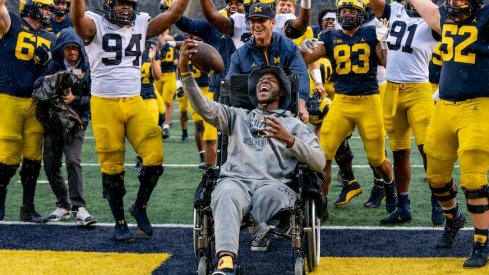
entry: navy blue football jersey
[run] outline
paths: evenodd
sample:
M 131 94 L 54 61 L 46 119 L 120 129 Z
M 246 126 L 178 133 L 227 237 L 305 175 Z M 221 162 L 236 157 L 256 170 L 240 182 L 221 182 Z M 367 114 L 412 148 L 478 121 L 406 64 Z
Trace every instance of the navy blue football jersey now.
M 11 19 L 11 25 L 10 29 L 0 41 L 0 93 L 3 93 L 15 96 L 24 97 L 31 97 L 33 90 L 33 84 L 36 79 L 42 75 L 42 67 L 34 64 L 34 53 L 36 48 L 44 45 L 50 48 L 51 44 L 56 39 L 55 35 L 44 30 L 35 30 L 25 21 L 15 14 L 9 11 L 9 15 Z
M 442 37 L 440 49 L 443 64 L 441 69 L 440 80 L 440 98 L 451 101 L 460 101 L 473 98 L 482 97 L 489 97 L 489 6 L 485 6 L 471 21 L 458 24 L 448 18 L 444 7 L 440 8 L 441 21 L 440 22 Z
M 152 69 L 150 60 L 148 56 L 150 51 L 146 50 L 145 50 L 142 55 L 141 76 L 141 92 L 140 94 L 143 99 L 152 99 L 156 98 L 156 96 L 154 86 L 154 79 L 152 73 Z M 161 59 L 161 57 L 158 50 L 157 52 L 156 50 L 155 60 L 157 60 Z
M 64 20 L 60 22 L 56 22 L 53 18 L 51 21 L 51 31 L 56 35 L 64 29 L 67 28 L 73 27 L 72 21 L 71 17 L 69 13 L 67 13 Z
M 176 72 L 176 65 L 174 64 L 174 60 L 178 59 L 178 56 L 175 49 L 176 48 L 170 47 L 168 43 L 164 44 L 166 45 L 163 45 L 160 51 L 161 61 L 162 59 L 161 66 L 162 73 Z
M 208 87 L 209 85 L 209 79 L 208 75 L 204 73 L 199 70 L 189 62 L 189 70 L 192 74 L 192 75 L 199 87 Z
M 440 75 L 442 64 L 440 49 L 441 42 L 438 42 L 433 51 L 431 59 L 429 65 L 429 82 L 438 84 L 440 79 Z
M 378 62 L 375 49 L 378 42 L 374 26 L 361 26 L 352 37 L 345 34 L 340 30 L 327 31 L 320 33 L 320 40 L 324 42 L 326 53 L 325 57 L 331 61 L 333 70 L 332 78 L 331 79 L 334 83 L 335 93 L 350 95 L 367 95 L 379 93 L 376 75 Z

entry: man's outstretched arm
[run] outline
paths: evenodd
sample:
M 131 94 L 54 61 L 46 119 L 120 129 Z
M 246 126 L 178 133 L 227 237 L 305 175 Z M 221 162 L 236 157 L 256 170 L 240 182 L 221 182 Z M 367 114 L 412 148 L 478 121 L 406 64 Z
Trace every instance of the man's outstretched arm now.
M 188 6 L 189 0 L 174 0 L 170 6 L 168 10 L 160 14 L 150 21 L 147 32 L 147 39 L 158 35 L 162 33 L 173 25 L 183 14 Z
M 7 11 L 6 4 L 6 0 L 0 0 L 0 39 L 4 37 L 5 35 L 9 30 L 11 25 L 11 21 L 8 10 Z
M 92 19 L 85 15 L 86 7 L 85 0 L 71 0 L 71 13 L 73 25 L 76 31 L 85 42 L 89 42 L 93 39 L 96 34 L 96 26 Z

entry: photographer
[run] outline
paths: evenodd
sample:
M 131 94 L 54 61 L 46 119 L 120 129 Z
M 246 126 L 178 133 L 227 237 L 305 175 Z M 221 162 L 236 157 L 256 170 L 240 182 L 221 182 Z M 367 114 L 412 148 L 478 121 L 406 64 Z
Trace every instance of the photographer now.
M 70 83 L 71 88 L 65 87 L 67 84 L 57 80 L 55 90 L 62 94 L 57 97 L 60 103 L 74 110 L 78 115 L 82 123 L 81 128 L 68 138 L 59 131 L 53 129 L 47 125 L 45 134 L 43 159 L 45 171 L 51 187 L 57 198 L 56 210 L 47 217 L 51 222 L 70 218 L 70 211 L 76 213 L 76 223 L 85 226 L 96 223 L 96 219 L 85 209 L 86 204 L 83 198 L 83 178 L 80 158 L 85 130 L 88 124 L 90 117 L 90 73 L 88 59 L 85 53 L 82 40 L 71 27 L 61 31 L 58 39 L 52 48 L 52 59 L 44 71 L 44 76 L 36 80 L 35 87 L 40 87 L 44 81 L 50 81 L 54 78 L 54 74 L 61 71 L 71 72 L 77 80 L 75 84 Z M 61 171 L 62 153 L 65 154 L 68 177 L 68 191 Z

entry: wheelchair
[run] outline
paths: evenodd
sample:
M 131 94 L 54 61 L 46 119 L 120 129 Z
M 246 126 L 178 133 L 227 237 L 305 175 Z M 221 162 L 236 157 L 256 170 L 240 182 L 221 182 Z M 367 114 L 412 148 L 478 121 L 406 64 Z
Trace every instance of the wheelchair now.
M 291 187 L 298 195 L 294 207 L 282 209 L 270 219 L 269 224 L 286 223 L 290 222 L 290 229 L 285 233 L 272 225 L 270 230 L 270 234 L 290 240 L 292 244 L 293 263 L 292 268 L 295 275 L 302 275 L 313 271 L 320 262 L 320 216 L 326 205 L 321 189 L 323 175 L 308 169 L 306 165 L 299 163 L 293 175 Z M 199 185 L 196 190 L 194 200 L 193 236 L 194 254 L 197 267 L 197 274 L 202 275 L 211 274 L 215 268 L 218 260 L 216 255 L 212 211 L 210 205 L 211 194 L 219 176 L 220 166 L 226 161 L 227 153 L 227 137 L 218 132 L 217 167 L 206 170 Z M 255 108 L 249 100 L 247 87 L 248 75 L 236 75 L 221 82 L 221 93 L 219 97 L 219 102 L 231 106 L 249 109 Z M 298 108 L 298 90 L 299 77 L 295 75 L 288 76 L 292 85 L 292 100 L 289 110 L 297 115 Z M 241 229 L 253 226 L 253 220 L 246 215 L 241 224 Z M 241 275 L 241 270 L 238 266 L 237 273 Z

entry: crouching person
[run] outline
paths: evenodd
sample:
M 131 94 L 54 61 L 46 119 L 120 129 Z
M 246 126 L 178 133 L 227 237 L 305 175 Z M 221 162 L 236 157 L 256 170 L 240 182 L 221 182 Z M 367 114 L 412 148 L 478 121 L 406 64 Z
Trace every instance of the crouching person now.
M 214 274 L 234 274 L 234 261 L 237 257 L 240 225 L 244 216 L 249 213 L 255 222 L 251 249 L 257 251 L 267 250 L 269 231 L 267 221 L 281 209 L 294 206 L 297 194 L 287 186 L 299 161 L 306 163 L 312 170 L 322 171 L 326 162 L 323 152 L 314 133 L 303 123 L 286 110 L 291 100 L 290 82 L 284 71 L 278 67 L 265 67 L 254 70 L 250 75 L 248 81 L 248 93 L 251 101 L 257 107 L 252 110 L 231 107 L 209 100 L 201 93 L 188 68 L 189 54 L 196 54 L 192 48 L 199 42 L 192 40 L 186 40 L 180 50 L 179 66 L 184 90 L 193 108 L 207 122 L 229 137 L 227 161 L 221 166 L 220 176 L 216 186 L 211 195 L 211 205 L 214 219 L 216 251 L 220 261 Z
M 51 187 L 57 199 L 56 208 L 45 220 L 56 221 L 70 218 L 70 211 L 75 215 L 77 224 L 87 226 L 97 222 L 95 217 L 89 214 L 86 208 L 86 203 L 83 197 L 83 179 L 81 163 L 81 153 L 85 130 L 90 120 L 90 76 L 89 63 L 84 50 L 83 42 L 72 28 L 61 30 L 58 40 L 52 47 L 52 59 L 44 71 L 44 75 L 36 81 L 35 86 L 41 86 L 42 82 L 52 80 L 54 74 L 63 71 L 69 72 L 75 75 L 76 82 L 73 87 L 66 89 L 60 86 L 66 85 L 58 80 L 54 91 L 63 93 L 55 103 L 63 105 L 74 110 L 80 119 L 80 125 L 69 133 L 61 131 L 49 123 L 45 126 L 46 130 L 44 142 L 44 149 L 43 153 L 44 169 Z M 68 178 L 68 189 L 61 171 L 63 153 L 65 155 Z M 55 112 L 52 107 L 50 112 Z M 65 109 L 61 106 L 60 110 Z M 45 113 L 42 115 L 50 115 Z

